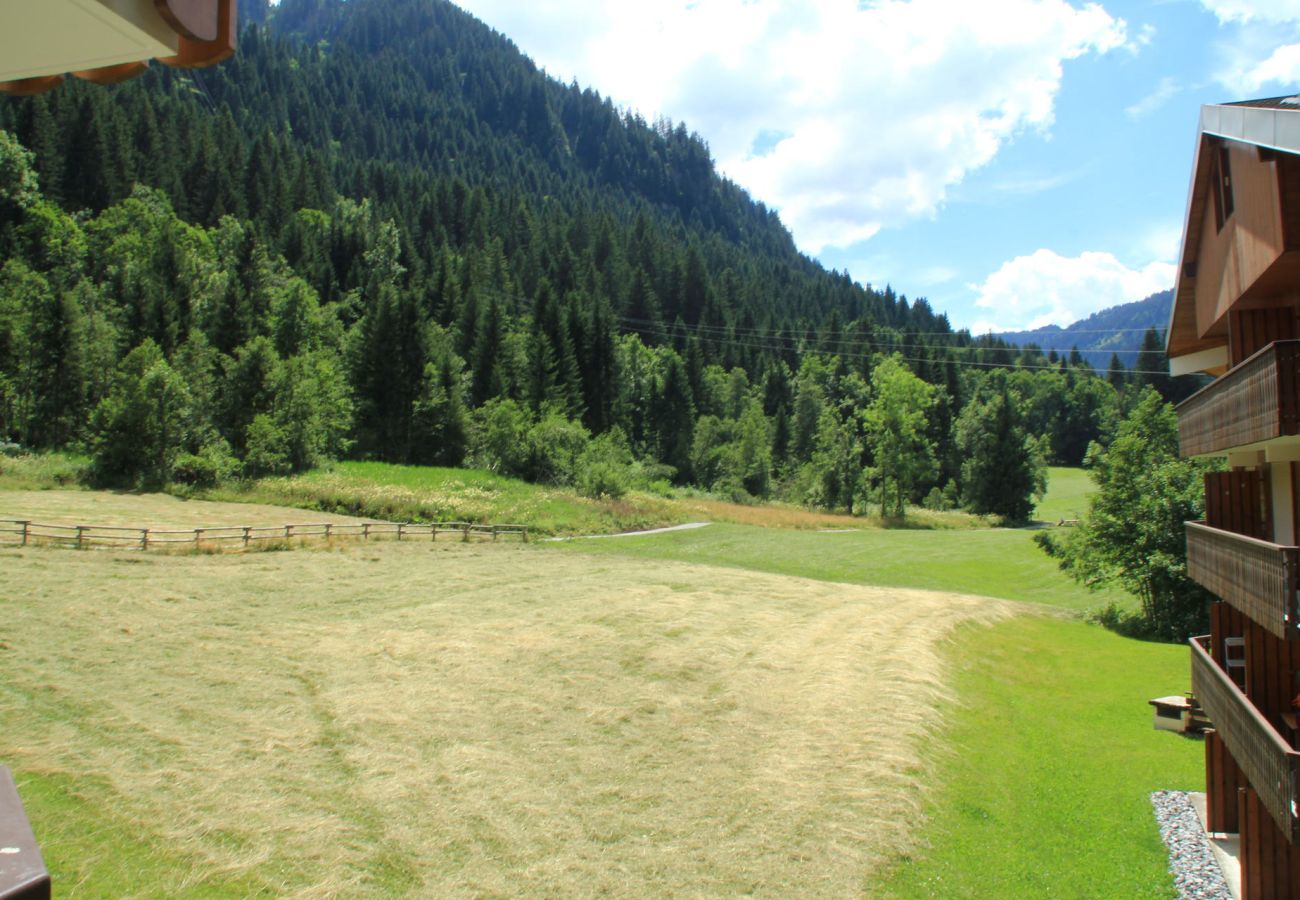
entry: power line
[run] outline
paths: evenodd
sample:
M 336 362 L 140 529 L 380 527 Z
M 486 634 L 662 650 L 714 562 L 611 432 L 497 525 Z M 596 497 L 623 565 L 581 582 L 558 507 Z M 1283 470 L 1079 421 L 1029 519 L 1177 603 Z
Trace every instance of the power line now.
M 800 352 L 800 348 L 792 344 L 801 337 L 819 350 L 832 344 L 842 344 L 856 347 L 865 344 L 876 352 L 897 353 L 899 347 L 912 350 L 925 349 L 942 353 L 954 351 L 997 352 L 1014 352 L 1012 347 L 1002 348 L 977 346 L 925 345 L 842 340 L 826 341 L 812 329 L 798 330 L 781 335 L 765 333 L 757 329 L 731 328 L 727 326 L 691 325 L 681 322 L 671 325 L 633 317 L 615 316 L 625 330 L 667 342 L 676 337 L 679 330 L 716 340 L 724 340 L 733 345 L 775 353 Z M 1060 371 L 1060 364 L 1024 364 L 943 358 L 927 358 L 900 354 L 899 359 L 920 364 L 949 364 L 979 369 L 1008 368 L 1035 371 Z M 520 295 L 508 296 L 503 292 L 490 288 L 483 291 L 500 299 L 522 304 L 530 301 Z M 1125 374 L 1169 376 L 1168 370 L 1143 370 L 1126 368 Z M 959 336 L 959 332 L 907 332 L 908 336 L 932 335 L 951 338 Z M 1096 329 L 1093 333 L 1117 333 L 1150 329 Z M 864 354 L 849 354 L 836 350 L 825 350 L 837 355 L 861 359 L 869 358 Z M 1141 351 L 1112 351 L 1137 354 Z M 1041 347 L 1040 352 L 1052 352 Z M 1098 371 L 1089 364 L 1094 374 Z
M 899 358 L 908 362 L 933 365 L 950 365 L 981 369 L 1007 368 L 1025 370 L 1060 371 L 1059 364 L 1021 364 L 945 358 L 929 358 L 910 356 L 899 354 Z M 627 326 L 628 331 L 666 341 L 670 341 L 674 336 L 678 326 L 668 326 L 651 324 L 647 326 Z M 777 353 L 797 348 L 765 342 L 759 342 L 732 340 L 731 343 L 737 346 Z M 1168 375 L 1168 371 L 1127 369 L 1125 374 Z M 861 354 L 849 358 L 868 359 L 867 355 Z M 683 330 L 690 331 L 693 326 L 683 326 Z M 941 347 L 936 349 L 941 350 L 962 349 Z M 892 348 L 884 347 L 882 351 L 887 352 Z M 993 348 L 971 348 L 975 349 L 995 349 Z
M 855 348 L 863 343 L 869 343 L 875 336 L 860 339 L 842 338 L 833 342 L 822 337 L 814 330 L 784 331 L 780 334 L 767 330 L 726 326 L 718 326 L 699 324 L 688 326 L 683 326 L 703 336 L 708 332 L 719 340 L 730 340 L 734 337 L 756 337 L 764 339 L 808 340 L 818 342 L 823 346 L 839 345 L 850 348 Z M 1121 349 L 1099 348 L 1091 350 L 1081 350 L 1076 346 L 1065 348 L 1033 346 L 1044 354 L 1054 352 L 1065 354 L 1073 352 L 1111 353 L 1138 355 L 1146 351 L 1139 349 Z M 972 344 L 968 345 L 943 345 L 944 349 L 963 352 L 980 352 L 999 348 Z M 660 324 L 651 320 L 622 316 L 617 319 L 631 328 L 641 325 L 656 326 Z M 928 348 L 933 345 L 909 343 L 901 341 L 891 346 L 917 349 Z M 932 332 L 928 334 L 953 338 L 961 336 L 955 332 Z M 912 337 L 927 333 L 912 332 L 908 331 L 899 336 Z M 976 341 L 981 340 L 984 336 L 971 339 Z

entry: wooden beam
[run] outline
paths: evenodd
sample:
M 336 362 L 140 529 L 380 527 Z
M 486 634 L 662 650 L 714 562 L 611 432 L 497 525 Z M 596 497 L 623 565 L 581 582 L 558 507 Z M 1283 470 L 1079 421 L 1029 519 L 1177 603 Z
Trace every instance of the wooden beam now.
M 216 37 L 211 40 L 194 40 L 182 34 L 178 54 L 172 57 L 160 57 L 159 61 L 171 66 L 183 68 L 198 68 L 212 66 L 229 58 L 234 54 L 237 43 L 237 0 L 219 0 Z
M 173 30 L 188 40 L 200 42 L 211 42 L 217 40 L 220 32 L 219 14 L 221 4 L 220 0 L 154 0 L 154 5 L 157 11 Z
M 0 82 L 0 93 L 16 96 L 31 96 L 44 93 L 60 85 L 65 77 L 61 75 L 54 75 L 21 79 L 4 82 Z
M 147 70 L 149 64 L 144 61 L 139 61 L 72 72 L 71 74 L 78 78 L 99 85 L 109 85 L 118 84 L 131 79 L 137 77 Z

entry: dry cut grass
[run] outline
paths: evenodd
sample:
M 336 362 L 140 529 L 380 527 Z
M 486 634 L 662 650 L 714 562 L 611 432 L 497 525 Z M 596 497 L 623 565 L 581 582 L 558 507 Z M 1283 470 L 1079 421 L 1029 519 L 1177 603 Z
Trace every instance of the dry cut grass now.
M 617 559 L 519 546 L 383 544 L 254 556 L 152 556 L 31 549 L 0 551 L 0 757 L 17 771 L 107 783 L 115 810 L 139 833 L 196 861 L 191 887 L 214 877 L 251 877 L 272 893 L 303 896 L 693 894 L 843 895 L 858 892 L 875 868 L 909 849 L 922 805 L 920 761 L 940 704 L 950 701 L 939 646 L 958 624 L 1006 619 L 1016 605 L 967 596 L 843 585 L 672 562 Z
M 185 528 L 236 525 L 280 525 L 288 523 L 343 523 L 364 521 L 353 517 L 279 506 L 182 499 L 162 493 L 144 494 L 116 492 L 64 490 L 0 490 L 0 519 L 22 519 L 46 523 L 71 525 L 84 524 L 135 527 L 162 527 Z

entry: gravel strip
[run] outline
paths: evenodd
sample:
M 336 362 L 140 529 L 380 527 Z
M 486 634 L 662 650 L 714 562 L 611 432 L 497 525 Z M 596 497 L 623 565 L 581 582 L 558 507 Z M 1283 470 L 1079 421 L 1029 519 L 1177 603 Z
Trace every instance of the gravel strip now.
M 1179 791 L 1158 791 L 1152 793 L 1151 799 L 1162 838 L 1169 849 L 1170 866 L 1180 898 L 1231 898 L 1230 892 L 1193 805 L 1187 793 Z

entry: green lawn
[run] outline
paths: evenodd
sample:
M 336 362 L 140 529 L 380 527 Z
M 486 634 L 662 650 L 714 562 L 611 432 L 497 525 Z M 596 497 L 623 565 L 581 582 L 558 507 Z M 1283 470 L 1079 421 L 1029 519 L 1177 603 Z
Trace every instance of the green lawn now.
M 1064 519 L 1081 519 L 1087 510 L 1087 499 L 1096 488 L 1086 470 L 1078 468 L 1050 467 L 1049 472 L 1047 494 L 1036 508 L 1035 515 L 1037 519 L 1051 523 Z
M 865 530 L 839 533 L 780 530 L 716 523 L 702 529 L 617 539 L 566 542 L 555 546 L 610 555 L 679 560 L 850 583 L 950 591 L 1084 610 L 1113 602 L 1128 603 L 1127 595 L 1114 590 L 1092 592 L 1070 580 L 1032 541 L 1032 531 L 1023 529 L 939 530 Z
M 902 862 L 868 888 L 868 895 L 908 897 L 1153 897 L 1174 895 L 1148 794 L 1157 789 L 1204 790 L 1202 742 L 1153 729 L 1149 698 L 1186 689 L 1188 660 L 1186 647 L 1135 642 L 1080 622 L 1024 617 L 983 629 L 969 629 L 952 647 L 957 703 L 941 728 L 947 745 L 936 754 L 936 791 L 927 805 L 929 851 Z

